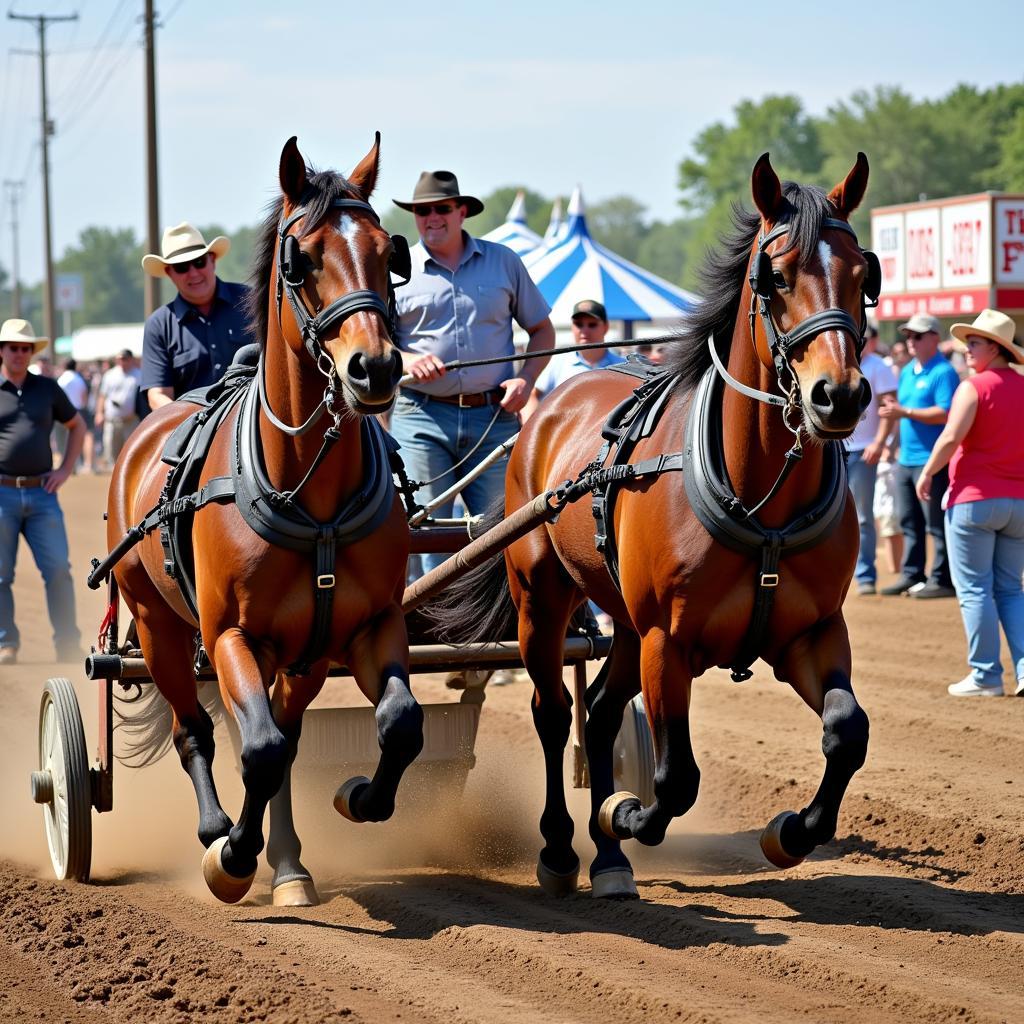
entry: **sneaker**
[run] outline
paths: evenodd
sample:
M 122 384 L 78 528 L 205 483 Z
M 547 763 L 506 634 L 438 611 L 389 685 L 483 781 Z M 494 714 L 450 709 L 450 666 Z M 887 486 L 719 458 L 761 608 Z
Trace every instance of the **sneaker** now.
M 1021 677 L 1017 682 L 1016 688 L 1014 692 L 1014 696 L 1020 697 L 1024 697 L 1024 677 Z
M 1003 695 L 1002 686 L 980 686 L 971 674 L 960 681 L 948 686 L 947 690 L 950 695 L 956 697 L 962 697 L 985 696 L 994 697 Z
M 10 646 L 0 647 L 0 665 L 12 665 L 17 663 L 17 648 Z
M 880 590 L 881 596 L 896 596 L 904 594 L 917 584 L 917 581 L 903 577 L 896 583 L 884 587 Z
M 909 596 L 918 599 L 950 598 L 956 597 L 956 592 L 954 588 L 950 586 L 944 586 L 931 581 L 918 588 L 914 588 L 908 591 Z
M 858 595 L 875 595 L 877 592 L 877 588 L 875 582 L 865 581 L 857 583 L 857 591 Z

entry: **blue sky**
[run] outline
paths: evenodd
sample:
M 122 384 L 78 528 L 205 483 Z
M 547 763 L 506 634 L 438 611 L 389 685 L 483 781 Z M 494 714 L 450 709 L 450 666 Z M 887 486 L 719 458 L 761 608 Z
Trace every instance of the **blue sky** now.
M 375 200 L 383 210 L 392 197 L 407 198 L 421 169 L 454 169 L 464 191 L 483 195 L 499 185 L 522 182 L 547 195 L 566 194 L 579 182 L 589 202 L 628 192 L 647 205 L 651 216 L 673 218 L 677 211 L 676 167 L 704 126 L 727 118 L 738 100 L 793 92 L 816 114 L 859 89 L 896 84 L 918 98 L 942 96 L 960 81 L 985 86 L 1021 79 L 1019 3 L 936 0 L 930 5 L 890 3 L 686 3 L 649 0 L 637 4 L 521 1 L 513 5 L 452 0 L 440 7 L 397 0 L 385 4 L 246 2 L 236 0 L 162 0 L 165 24 L 158 34 L 161 223 L 218 221 L 230 229 L 255 222 L 274 189 L 280 148 L 292 133 L 312 164 L 349 171 L 368 149 L 375 129 L 382 132 L 382 171 Z M 7 0 L 3 6 L 27 13 L 80 13 L 79 22 L 49 28 L 49 89 L 56 134 L 51 146 L 54 249 L 57 256 L 87 225 L 131 226 L 141 235 L 145 218 L 141 0 Z M 22 210 L 21 277 L 34 282 L 42 276 L 37 61 L 9 50 L 36 46 L 32 28 L 4 17 L 0 24 L 0 178 L 28 178 Z M 0 230 L 0 262 L 9 267 L 11 236 L 5 209 Z

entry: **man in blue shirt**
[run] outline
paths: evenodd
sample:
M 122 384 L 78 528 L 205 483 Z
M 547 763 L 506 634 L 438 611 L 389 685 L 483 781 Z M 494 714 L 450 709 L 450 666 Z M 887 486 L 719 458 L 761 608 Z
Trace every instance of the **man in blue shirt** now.
M 143 269 L 152 277 L 168 277 L 179 292 L 174 300 L 154 312 L 146 321 L 144 329 L 141 388 L 145 391 L 150 408 L 156 409 L 193 389 L 213 383 L 222 377 L 237 350 L 251 340 L 245 305 L 249 290 L 245 285 L 221 281 L 215 274 L 216 261 L 230 250 L 230 241 L 222 235 L 207 244 L 199 231 L 186 222 L 164 230 L 160 255 L 148 254 L 142 260 Z
M 935 476 L 929 501 L 921 503 L 916 494 L 917 480 L 946 422 L 954 394 L 959 384 L 959 375 L 939 352 L 940 324 L 934 316 L 918 313 L 899 328 L 905 337 L 912 360 L 901 370 L 896 400 L 887 402 L 879 411 L 880 416 L 894 424 L 898 421 L 900 430 L 900 451 L 894 473 L 898 513 L 905 540 L 900 582 L 882 588 L 881 593 L 888 596 L 907 593 L 916 598 L 954 597 L 945 542 L 942 499 L 948 486 L 948 470 L 944 469 Z M 931 535 L 934 548 L 932 571 L 926 575 L 926 535 Z
M 541 401 L 556 388 L 569 379 L 589 370 L 604 368 L 624 361 L 623 357 L 606 348 L 596 348 L 554 356 L 539 376 L 530 399 L 522 414 L 523 422 L 532 415 Z M 605 340 L 609 327 L 606 310 L 602 303 L 591 299 L 583 299 L 575 304 L 571 317 L 573 345 L 599 344 Z
M 456 176 L 448 171 L 422 172 L 410 202 L 394 200 L 397 206 L 413 212 L 421 241 L 411 249 L 412 277 L 397 297 L 398 337 L 404 368 L 414 379 L 399 391 L 389 428 L 401 446 L 401 455 L 411 479 L 422 484 L 416 498 L 424 504 L 470 471 L 496 447 L 518 432 L 518 412 L 525 406 L 546 358 L 528 359 L 518 371 L 514 367 L 513 319 L 531 336 L 526 351 L 553 348 L 555 337 L 547 304 L 517 255 L 506 246 L 471 237 L 463 228 L 464 220 L 484 210 L 480 199 L 460 193 Z M 462 499 L 471 514 L 483 513 L 504 495 L 505 465 L 498 462 L 463 489 Z M 446 372 L 445 362 L 506 357 L 507 362 Z M 444 555 L 424 555 L 421 562 L 426 571 L 443 562 Z M 435 511 L 439 518 L 451 515 L 451 502 Z

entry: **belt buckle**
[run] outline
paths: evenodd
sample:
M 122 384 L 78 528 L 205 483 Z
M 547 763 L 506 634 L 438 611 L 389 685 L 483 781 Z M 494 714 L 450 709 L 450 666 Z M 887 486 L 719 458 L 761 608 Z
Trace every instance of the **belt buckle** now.
M 468 408 L 473 407 L 465 400 L 472 396 L 465 393 L 460 392 L 458 395 L 458 408 Z
M 27 482 L 32 478 L 25 476 L 15 476 L 15 486 L 19 489 L 24 489 L 28 486 Z

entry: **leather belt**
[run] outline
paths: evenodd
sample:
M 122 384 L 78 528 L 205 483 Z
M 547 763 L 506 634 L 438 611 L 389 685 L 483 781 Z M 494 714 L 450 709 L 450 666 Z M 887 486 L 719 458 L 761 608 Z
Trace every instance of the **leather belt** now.
M 449 404 L 457 405 L 462 408 L 475 408 L 500 404 L 504 397 L 504 389 L 496 388 L 478 393 L 461 393 L 457 395 L 446 396 L 426 395 L 429 400 Z
M 44 476 L 0 476 L 0 486 L 14 487 L 21 489 L 42 487 L 45 482 Z

